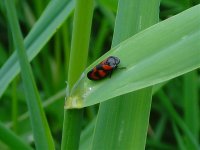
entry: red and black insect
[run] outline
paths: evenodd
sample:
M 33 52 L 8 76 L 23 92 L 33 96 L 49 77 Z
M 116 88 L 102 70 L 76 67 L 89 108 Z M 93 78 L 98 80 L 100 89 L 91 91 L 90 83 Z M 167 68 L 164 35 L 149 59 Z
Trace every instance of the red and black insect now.
M 100 63 L 87 73 L 87 75 L 88 79 L 93 80 L 100 80 L 108 76 L 110 76 L 111 78 L 112 72 L 116 69 L 117 69 L 119 62 L 120 64 L 120 59 L 116 57 L 112 56 L 109 57 Z

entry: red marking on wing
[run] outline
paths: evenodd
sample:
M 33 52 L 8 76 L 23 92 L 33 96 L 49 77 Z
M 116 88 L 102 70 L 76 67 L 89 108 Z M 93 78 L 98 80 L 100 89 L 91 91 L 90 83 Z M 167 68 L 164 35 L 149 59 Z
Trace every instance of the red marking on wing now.
M 89 72 L 88 71 L 87 77 L 91 80 L 97 80 L 101 79 L 97 76 L 96 75 L 97 71 L 96 67 L 94 68 Z
M 105 70 L 112 70 L 113 68 L 111 66 L 107 65 L 102 65 L 102 68 Z
M 98 70 L 98 74 L 102 77 L 105 77 L 107 75 L 105 71 L 103 70 Z

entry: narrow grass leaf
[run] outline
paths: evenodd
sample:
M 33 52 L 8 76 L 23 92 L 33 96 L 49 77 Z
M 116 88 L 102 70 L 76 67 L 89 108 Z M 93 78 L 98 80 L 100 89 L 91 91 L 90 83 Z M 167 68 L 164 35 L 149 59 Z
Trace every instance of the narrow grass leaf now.
M 193 134 L 197 141 L 199 141 L 199 120 L 199 101 L 198 94 L 199 96 L 198 89 L 198 78 L 197 71 L 192 71 L 192 72 L 185 74 L 184 78 L 183 95 L 184 96 L 183 100 L 184 110 L 184 118 L 185 122 L 190 130 L 191 130 L 192 134 Z M 186 139 L 186 143 L 187 149 L 193 149 L 193 146 L 188 139 Z
M 72 91 L 64 108 L 77 108 L 84 107 L 98 103 L 120 95 L 166 81 L 173 78 L 200 67 L 200 18 L 199 14 L 200 12 L 200 5 L 197 5 L 179 14 L 153 26 L 139 33 L 118 45 L 88 67 L 82 75 Z M 112 78 L 108 78 L 99 82 L 89 81 L 85 75 L 87 72 L 101 61 L 111 55 L 121 58 L 121 63 L 118 67 L 126 67 L 126 69 L 118 70 L 113 73 Z M 85 89 L 81 89 L 83 85 Z
M 84 70 L 86 66 L 89 46 L 90 37 L 92 21 L 93 16 L 94 2 L 93 0 L 88 0 L 84 1 L 80 0 L 76 0 L 75 11 L 74 16 L 72 42 L 71 47 L 69 64 L 68 77 L 68 89 L 66 90 L 70 91 L 73 86 L 76 82 L 81 74 Z M 74 109 L 76 110 L 65 110 L 64 113 L 63 132 L 62 137 L 61 150 L 76 150 L 78 149 L 82 122 L 83 109 L 78 110 Z
M 43 47 L 53 35 L 62 24 L 69 16 L 72 12 L 74 8 L 74 1 L 64 0 L 61 1 L 57 0 L 53 0 L 55 1 L 51 1 L 46 9 L 43 14 L 37 22 L 36 24 L 25 39 L 24 41 L 27 52 L 28 60 L 30 61 L 40 52 Z M 0 97 L 1 97 L 4 91 L 5 91 L 9 84 L 20 71 L 19 63 L 17 57 L 16 52 L 14 52 L 2 67 L 0 70 Z
M 6 8 L 9 22 L 11 29 L 12 34 L 15 47 L 17 50 L 17 54 L 19 59 L 20 65 L 22 71 L 21 73 L 23 81 L 26 98 L 27 102 L 28 108 L 30 112 L 31 123 L 33 131 L 34 138 L 37 150 L 38 149 L 46 149 L 51 150 L 55 149 L 53 139 L 46 119 L 45 114 L 42 108 L 40 97 L 35 84 L 34 79 L 28 59 L 25 51 L 25 47 L 23 41 L 22 34 L 21 34 L 18 22 L 15 8 L 13 3 L 12 0 L 7 0 L 6 3 Z
M 62 89 L 64 90 L 59 91 L 45 100 L 43 101 L 42 106 L 44 108 L 48 107 L 48 106 L 52 105 L 58 101 L 59 99 L 63 99 L 65 97 L 66 93 L 66 89 Z M 30 113 L 27 112 L 23 113 L 23 114 L 19 116 L 17 121 L 20 122 L 21 122 L 29 118 L 29 114 Z M 14 126 L 13 122 L 9 122 L 8 124 L 7 122 L 7 126 L 10 128 Z
M 181 129 L 184 133 L 188 139 L 188 140 L 191 144 L 194 150 L 195 149 L 199 149 L 200 147 L 196 139 L 185 123 L 181 118 L 174 108 L 172 104 L 171 105 L 170 101 L 166 95 L 163 91 L 164 90 L 160 90 L 157 95 L 158 95 L 159 98 L 161 102 L 167 111 L 168 114 L 171 120 L 175 122 Z
M 164 131 L 165 131 L 167 119 L 166 120 L 167 117 L 166 116 L 162 116 L 162 117 L 159 121 L 156 127 L 155 128 L 153 136 L 153 140 L 156 141 L 161 141 Z
M 179 146 L 179 149 L 182 150 L 187 150 L 187 149 L 184 143 L 184 139 L 183 136 L 181 136 L 180 132 L 179 132 L 177 127 L 175 123 L 173 123 L 173 128 L 176 139 Z
M 0 140 L 6 144 L 6 145 L 12 149 L 27 150 L 32 150 L 32 148 L 21 139 L 15 134 L 4 126 L 3 123 L 0 122 Z

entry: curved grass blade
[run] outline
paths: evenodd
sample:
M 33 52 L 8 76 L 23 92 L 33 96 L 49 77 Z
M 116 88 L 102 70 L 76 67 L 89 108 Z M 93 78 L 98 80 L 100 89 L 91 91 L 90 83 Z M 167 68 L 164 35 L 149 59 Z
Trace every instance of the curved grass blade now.
M 200 67 L 200 33 L 200 5 L 197 5 L 179 14 L 153 26 L 139 33 L 118 45 L 103 56 L 86 69 L 85 72 L 74 87 L 65 104 L 65 108 L 77 108 L 89 106 L 109 99 L 114 97 L 150 86 L 159 83 L 163 82 Z M 111 80 L 110 78 L 97 82 L 88 80 L 85 74 L 98 63 L 110 55 L 118 56 L 121 60 L 120 67 L 125 65 L 126 69 L 114 71 Z M 84 89 L 80 88 L 84 85 Z
M 62 24 L 66 19 L 72 12 L 74 8 L 74 1 L 64 0 L 60 1 L 58 0 L 53 0 L 55 1 L 51 1 L 49 5 L 44 12 L 36 24 L 25 39 L 25 47 L 27 51 L 28 60 L 30 61 L 39 53 L 42 48 L 48 41 Z M 0 97 L 1 97 L 4 91 L 5 91 L 9 84 L 20 71 L 19 62 L 18 63 L 16 52 L 14 52 L 2 67 L 0 71 Z
M 8 18 L 11 29 L 13 39 L 20 65 L 20 66 L 22 70 L 21 74 L 23 82 L 25 94 L 29 111 L 30 112 L 31 124 L 33 131 L 34 138 L 37 150 L 38 149 L 43 149 L 54 150 L 55 148 L 53 139 L 48 125 L 44 111 L 42 108 L 42 106 L 39 94 L 37 90 L 36 83 L 35 83 L 33 75 L 26 53 L 22 35 L 17 18 L 16 12 L 13 1 L 11 0 L 7 0 L 6 3 L 6 8 L 8 16 Z

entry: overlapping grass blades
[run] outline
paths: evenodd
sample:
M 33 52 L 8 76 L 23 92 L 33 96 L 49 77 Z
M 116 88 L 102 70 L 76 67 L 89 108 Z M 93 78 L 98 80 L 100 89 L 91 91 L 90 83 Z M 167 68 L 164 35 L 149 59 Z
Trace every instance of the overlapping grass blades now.
M 25 48 L 21 31 L 19 25 L 18 21 L 14 4 L 12 0 L 8 0 L 7 2 L 6 0 L 6 8 L 9 22 L 13 39 L 15 48 L 16 48 L 18 58 L 21 70 L 21 74 L 23 82 L 26 99 L 28 107 L 30 114 L 31 124 L 34 137 L 35 143 L 37 149 L 45 149 L 54 150 L 55 148 L 54 143 L 49 127 L 42 105 L 38 90 L 37 89 L 34 79 L 30 64 L 29 64 L 25 49 Z
M 51 1 L 46 9 L 43 14 L 37 22 L 36 24 L 25 39 L 24 41 L 25 47 L 27 51 L 27 55 L 30 62 L 37 54 L 38 54 L 43 47 L 54 34 L 56 31 L 66 19 L 72 12 L 74 8 L 74 1 L 64 0 L 60 1 L 56 0 L 55 1 Z M 2 67 L 0 70 L 0 97 L 1 97 L 4 91 L 5 91 L 9 84 L 20 71 L 19 63 L 17 59 L 16 52 L 14 52 Z
M 197 69 L 200 65 L 200 17 L 198 14 L 200 13 L 200 5 L 197 5 L 179 14 L 157 24 L 141 32 L 116 46 L 86 69 L 85 74 L 93 67 L 111 54 L 120 58 L 121 62 L 120 66 L 125 66 L 126 69 L 115 71 L 111 79 L 106 79 L 100 82 L 89 81 L 85 75 L 83 75 L 71 93 L 70 101 L 66 104 L 66 108 L 77 108 L 89 106 L 109 99 L 126 93 L 150 86 L 176 77 L 192 70 Z M 84 91 L 79 92 L 79 84 L 84 84 Z

